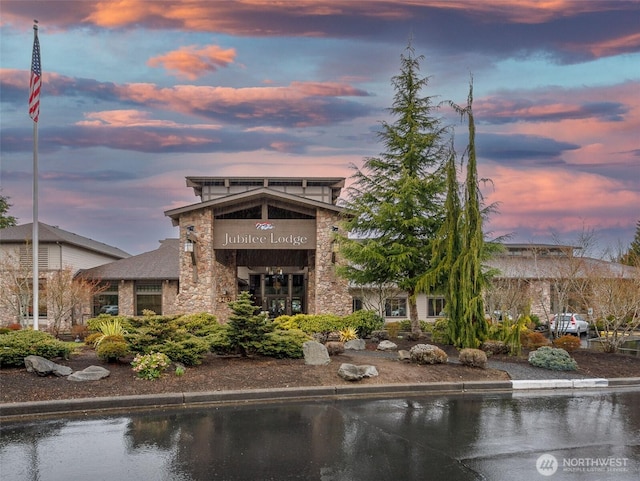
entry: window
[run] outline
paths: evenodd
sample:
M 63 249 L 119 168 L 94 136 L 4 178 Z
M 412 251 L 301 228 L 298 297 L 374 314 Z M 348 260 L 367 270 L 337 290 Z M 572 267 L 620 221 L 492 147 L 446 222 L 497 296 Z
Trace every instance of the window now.
M 352 311 L 355 312 L 363 309 L 363 302 L 361 298 L 355 297 L 352 300 Z
M 93 308 L 93 315 L 97 315 L 101 313 L 104 313 L 108 310 L 114 313 L 114 308 L 117 308 L 118 304 L 118 282 L 104 282 L 99 286 L 104 289 L 104 290 L 94 297 Z
M 394 298 L 392 299 L 387 299 L 385 302 L 385 317 L 406 317 L 407 309 L 406 302 L 407 304 L 407 298 Z
M 427 299 L 427 317 L 439 317 L 444 316 L 444 310 L 445 302 L 444 298 L 438 297 L 431 297 Z
M 143 310 L 150 310 L 159 315 L 162 314 L 162 286 L 160 282 L 146 282 L 136 284 L 136 315 L 143 315 Z

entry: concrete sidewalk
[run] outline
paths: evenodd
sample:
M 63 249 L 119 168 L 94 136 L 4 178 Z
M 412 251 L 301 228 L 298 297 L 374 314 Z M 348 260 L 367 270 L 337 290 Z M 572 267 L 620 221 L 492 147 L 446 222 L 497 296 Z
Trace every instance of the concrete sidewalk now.
M 59 416 L 83 413 L 113 413 L 154 408 L 186 408 L 210 405 L 304 401 L 330 399 L 382 398 L 417 395 L 433 395 L 498 392 L 515 392 L 525 390 L 560 390 L 616 388 L 640 388 L 640 378 L 615 378 L 613 379 L 566 379 L 452 382 L 407 384 L 362 385 L 356 384 L 350 385 L 265 389 L 234 391 L 197 392 L 91 398 L 0 404 L 0 417 L 2 421 L 30 418 Z

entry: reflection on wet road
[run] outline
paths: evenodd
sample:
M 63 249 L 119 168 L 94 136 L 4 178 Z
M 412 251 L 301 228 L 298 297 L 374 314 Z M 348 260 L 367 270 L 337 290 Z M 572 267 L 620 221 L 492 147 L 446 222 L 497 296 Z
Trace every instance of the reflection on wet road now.
M 614 392 L 565 392 L 409 397 L 400 399 L 327 401 L 298 404 L 228 406 L 172 411 L 157 410 L 133 415 L 69 419 L 3 424 L 0 433 L 0 479 L 13 481 L 82 480 L 324 480 L 537 480 L 638 480 L 640 474 L 640 390 L 623 390 Z

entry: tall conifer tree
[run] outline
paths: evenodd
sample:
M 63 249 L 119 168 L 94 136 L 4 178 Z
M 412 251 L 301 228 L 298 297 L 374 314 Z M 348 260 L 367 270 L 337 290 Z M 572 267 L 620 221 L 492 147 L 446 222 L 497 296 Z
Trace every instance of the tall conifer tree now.
M 363 169 L 356 169 L 346 205 L 349 217 L 344 228 L 358 239 L 341 238 L 341 252 L 348 262 L 341 270 L 346 277 L 360 285 L 386 285 L 391 282 L 408 294 L 409 314 L 414 335 L 421 333 L 415 298 L 416 281 L 432 264 L 432 243 L 444 219 L 444 200 L 446 187 L 443 166 L 449 151 L 447 128 L 442 126 L 440 118 L 435 115 L 436 107 L 431 96 L 422 96 L 422 92 L 428 85 L 428 77 L 419 78 L 420 58 L 416 56 L 410 44 L 405 55 L 401 55 L 401 72 L 391 80 L 395 90 L 394 101 L 389 113 L 396 119 L 393 123 L 382 122 L 382 129 L 379 136 L 386 149 L 380 156 L 365 159 Z
M 439 232 L 433 253 L 436 264 L 422 276 L 416 286 L 419 291 L 443 290 L 445 298 L 445 310 L 447 314 L 450 340 L 457 348 L 477 347 L 486 336 L 488 327 L 485 317 L 483 296 L 486 283 L 486 277 L 482 270 L 482 261 L 487 251 L 485 247 L 482 225 L 481 197 L 478 183 L 475 144 L 475 123 L 472 109 L 473 95 L 473 87 L 471 83 L 466 107 L 461 107 L 451 102 L 455 111 L 468 121 L 469 141 L 467 149 L 467 159 L 466 176 L 464 187 L 464 204 L 460 200 L 454 155 L 449 158 L 447 165 L 447 184 L 446 219 Z

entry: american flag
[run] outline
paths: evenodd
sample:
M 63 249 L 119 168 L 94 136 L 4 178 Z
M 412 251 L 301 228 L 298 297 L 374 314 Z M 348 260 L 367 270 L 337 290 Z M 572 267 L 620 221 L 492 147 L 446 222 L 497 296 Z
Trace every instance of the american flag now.
M 40 101 L 41 81 L 41 70 L 40 47 L 37 32 L 37 26 L 34 26 L 34 42 L 33 46 L 31 70 L 29 100 L 29 115 L 36 123 L 38 122 Z

